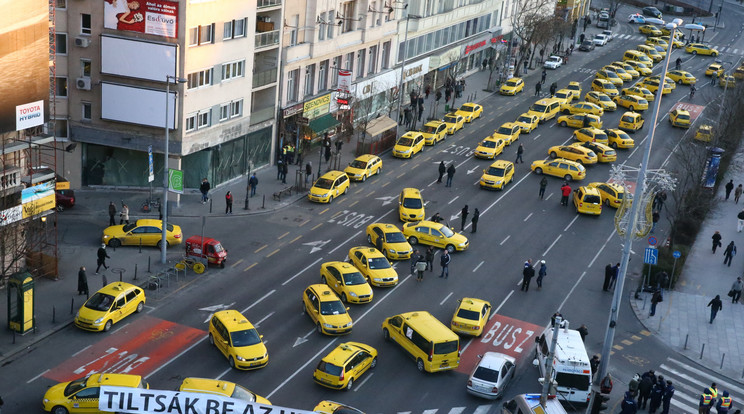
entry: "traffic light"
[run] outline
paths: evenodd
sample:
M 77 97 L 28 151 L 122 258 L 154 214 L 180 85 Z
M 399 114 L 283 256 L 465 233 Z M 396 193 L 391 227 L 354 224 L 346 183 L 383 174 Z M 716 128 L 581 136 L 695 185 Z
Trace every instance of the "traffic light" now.
M 595 392 L 592 408 L 591 406 L 591 414 L 598 414 L 602 411 L 606 410 L 608 408 L 607 401 L 610 399 L 609 394 L 597 393 Z

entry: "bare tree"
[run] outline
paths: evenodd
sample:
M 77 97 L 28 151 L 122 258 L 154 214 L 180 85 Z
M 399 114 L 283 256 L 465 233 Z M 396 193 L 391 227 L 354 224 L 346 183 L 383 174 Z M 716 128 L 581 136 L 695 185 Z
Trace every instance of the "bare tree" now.
M 513 33 L 521 42 L 521 48 L 515 70 L 517 75 L 525 62 L 529 62 L 534 54 L 534 47 L 544 31 L 549 25 L 553 17 L 554 9 L 554 3 L 548 0 L 519 0 L 511 17 L 511 21 L 513 29 Z

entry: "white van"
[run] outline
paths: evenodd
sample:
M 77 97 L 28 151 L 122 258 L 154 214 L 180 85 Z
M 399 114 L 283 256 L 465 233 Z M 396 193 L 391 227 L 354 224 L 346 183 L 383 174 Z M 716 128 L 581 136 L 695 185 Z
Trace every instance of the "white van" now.
M 592 375 L 589 359 L 584 344 L 578 331 L 569 329 L 567 323 L 559 330 L 553 365 L 554 369 L 553 375 L 557 384 L 557 397 L 564 401 L 573 403 L 588 404 L 590 399 Z M 548 361 L 547 357 L 554 330 L 552 326 L 548 326 L 541 336 L 537 337 L 536 357 L 541 374 L 544 378 Z
M 539 403 L 540 397 L 540 393 L 534 394 L 521 394 L 516 396 L 507 402 L 503 402 L 502 414 L 566 414 L 565 408 L 561 405 L 559 401 L 551 397 L 547 399 L 545 408 L 541 407 Z

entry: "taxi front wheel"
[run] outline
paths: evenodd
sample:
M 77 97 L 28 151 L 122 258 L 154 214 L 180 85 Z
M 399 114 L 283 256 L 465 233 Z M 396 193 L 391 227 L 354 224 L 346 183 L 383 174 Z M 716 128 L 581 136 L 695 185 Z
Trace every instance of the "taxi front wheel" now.
M 68 410 L 65 407 L 61 406 L 55 406 L 51 411 L 52 414 L 68 414 Z
M 407 240 L 409 240 L 409 244 L 413 245 L 418 244 L 418 239 L 416 237 L 412 236 Z
M 566 174 L 564 177 L 565 180 L 568 181 L 572 181 L 572 176 L 570 174 Z
M 107 320 L 102 331 L 107 332 L 111 329 L 112 325 L 112 321 L 111 320 Z

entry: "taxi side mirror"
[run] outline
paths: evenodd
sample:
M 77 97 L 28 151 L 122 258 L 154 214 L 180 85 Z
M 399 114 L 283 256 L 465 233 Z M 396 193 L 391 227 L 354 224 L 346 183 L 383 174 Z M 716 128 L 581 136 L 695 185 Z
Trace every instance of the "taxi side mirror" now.
M 264 337 L 264 335 L 259 335 L 260 339 L 263 339 Z

